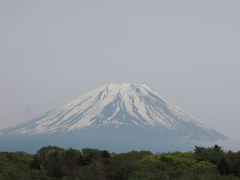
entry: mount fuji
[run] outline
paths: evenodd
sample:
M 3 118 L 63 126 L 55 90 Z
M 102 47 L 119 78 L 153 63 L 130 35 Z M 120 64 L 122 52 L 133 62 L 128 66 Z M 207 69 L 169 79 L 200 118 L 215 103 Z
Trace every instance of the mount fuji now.
M 84 148 L 89 147 L 93 148 L 106 149 L 111 151 L 120 152 L 143 149 L 157 152 L 174 151 L 190 151 L 195 145 L 203 143 L 213 143 L 217 141 L 226 139 L 227 137 L 201 122 L 178 107 L 172 104 L 152 90 L 147 86 L 143 84 L 123 83 L 111 83 L 83 95 L 70 102 L 44 114 L 30 121 L 5 129 L 0 130 L 0 151 L 6 150 L 9 151 L 20 151 L 35 152 L 38 148 L 48 145 L 55 145 L 65 147 Z

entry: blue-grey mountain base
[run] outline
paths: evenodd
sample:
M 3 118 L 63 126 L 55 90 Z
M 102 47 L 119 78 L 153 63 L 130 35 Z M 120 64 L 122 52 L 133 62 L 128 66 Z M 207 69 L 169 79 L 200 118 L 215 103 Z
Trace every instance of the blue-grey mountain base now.
M 55 145 L 65 147 L 71 147 L 80 149 L 88 147 L 92 148 L 105 149 L 115 152 L 124 152 L 134 150 L 150 150 L 154 152 L 183 151 L 190 151 L 196 145 L 203 143 L 213 143 L 217 141 L 226 139 L 227 137 L 201 122 L 178 107 L 172 104 L 152 90 L 147 86 L 143 84 L 119 83 L 111 83 L 85 94 L 66 104 L 44 114 L 28 122 L 9 128 L 0 130 L 0 151 L 19 151 L 34 152 L 42 146 L 51 145 Z

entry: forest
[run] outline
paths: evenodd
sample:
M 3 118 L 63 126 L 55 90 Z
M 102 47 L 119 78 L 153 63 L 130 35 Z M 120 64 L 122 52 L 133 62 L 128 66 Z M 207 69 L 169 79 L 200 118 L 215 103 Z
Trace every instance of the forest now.
M 149 151 L 133 151 L 126 153 L 111 153 L 105 150 L 100 150 L 87 148 L 80 150 L 70 148 L 68 149 L 52 146 L 43 147 L 34 154 L 30 154 L 23 152 L 0 152 L 0 179 L 3 180 L 176 180 L 174 179 L 185 180 L 191 179 L 198 180 L 234 180 L 240 179 L 240 152 L 224 151 L 221 146 L 216 145 L 211 147 L 205 147 L 195 146 L 193 152 L 185 152 L 153 153 Z

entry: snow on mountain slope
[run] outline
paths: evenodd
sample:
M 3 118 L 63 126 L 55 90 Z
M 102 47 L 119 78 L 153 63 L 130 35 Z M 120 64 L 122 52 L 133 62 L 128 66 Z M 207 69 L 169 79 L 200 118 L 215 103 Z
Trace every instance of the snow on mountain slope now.
M 220 134 L 213 129 L 195 119 L 195 118 L 161 97 L 147 86 L 143 84 L 119 83 L 111 83 L 83 95 L 67 104 L 59 107 L 55 110 L 47 113 L 40 117 L 36 118 L 31 121 L 21 124 L 11 128 L 0 130 L 0 134 L 4 135 L 25 134 L 34 135 L 38 134 L 66 132 L 74 130 L 79 130 L 91 127 L 98 127 L 111 126 L 114 128 L 118 128 L 124 126 L 135 126 L 142 129 L 151 128 L 162 129 L 162 128 L 172 132 L 182 131 L 189 132 L 189 136 L 196 131 L 203 132 L 213 136 L 217 136 Z

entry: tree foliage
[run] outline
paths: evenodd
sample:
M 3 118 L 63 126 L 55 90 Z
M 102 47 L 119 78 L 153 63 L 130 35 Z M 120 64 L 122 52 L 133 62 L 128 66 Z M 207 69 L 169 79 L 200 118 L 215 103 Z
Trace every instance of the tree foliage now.
M 196 146 L 193 152 L 180 152 L 155 154 L 148 151 L 133 151 L 126 153 L 122 153 L 118 154 L 109 152 L 105 150 L 101 151 L 101 150 L 86 148 L 81 151 L 70 148 L 69 149 L 65 149 L 53 146 L 44 147 L 37 151 L 36 154 L 29 154 L 22 152 L 0 152 L 0 179 L 3 180 L 33 180 L 104 180 L 153 180 L 157 179 L 164 180 L 172 180 L 176 179 L 183 180 L 191 179 L 198 180 L 229 180 L 240 179 L 240 152 L 231 152 L 233 151 L 224 152 L 220 146 L 216 145 L 208 148 Z

